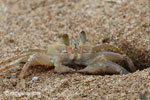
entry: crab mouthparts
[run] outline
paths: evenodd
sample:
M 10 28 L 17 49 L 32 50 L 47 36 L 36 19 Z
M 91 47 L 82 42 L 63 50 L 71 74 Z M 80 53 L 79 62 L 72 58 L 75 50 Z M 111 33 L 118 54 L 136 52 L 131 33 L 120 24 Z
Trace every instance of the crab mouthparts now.
M 76 47 L 77 48 L 67 48 L 67 50 L 69 54 L 70 59 L 72 60 L 76 60 L 80 59 L 81 55 L 80 57 L 81 53 L 81 50 Z

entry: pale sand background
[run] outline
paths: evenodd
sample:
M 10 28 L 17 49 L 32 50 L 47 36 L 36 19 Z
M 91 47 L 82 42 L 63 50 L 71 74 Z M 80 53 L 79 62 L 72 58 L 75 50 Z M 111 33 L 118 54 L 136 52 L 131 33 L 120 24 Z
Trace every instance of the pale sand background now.
M 0 0 L 0 57 L 1 61 L 9 57 L 19 54 L 19 51 L 24 49 L 31 48 L 46 48 L 48 44 L 52 43 L 53 41 L 57 41 L 58 35 L 66 33 L 70 35 L 70 37 L 77 37 L 79 32 L 83 30 L 87 33 L 89 42 L 97 44 L 98 43 L 108 43 L 118 47 L 126 53 L 133 61 L 137 68 L 143 69 L 150 66 L 150 7 L 148 10 L 148 0 L 121 0 L 114 1 L 109 2 L 105 0 Z M 150 69 L 148 68 L 147 69 L 126 75 L 107 75 L 103 76 L 99 75 L 85 75 L 74 73 L 76 74 L 68 74 L 60 75 L 49 69 L 43 68 L 40 65 L 37 69 L 33 68 L 29 70 L 29 75 L 25 78 L 27 86 L 26 90 L 21 88 L 17 85 L 17 77 L 22 69 L 17 67 L 13 69 L 0 74 L 0 79 L 1 93 L 0 100 L 24 100 L 27 98 L 33 100 L 38 98 L 42 100 L 49 98 L 57 100 L 72 99 L 70 100 L 76 99 L 77 100 L 81 99 L 98 100 L 139 100 L 140 94 L 145 93 L 150 100 Z M 16 96 L 10 95 L 4 96 L 4 91 L 13 92 L 41 92 L 41 95 L 29 96 Z M 37 76 L 40 78 L 36 81 L 32 83 L 32 77 Z

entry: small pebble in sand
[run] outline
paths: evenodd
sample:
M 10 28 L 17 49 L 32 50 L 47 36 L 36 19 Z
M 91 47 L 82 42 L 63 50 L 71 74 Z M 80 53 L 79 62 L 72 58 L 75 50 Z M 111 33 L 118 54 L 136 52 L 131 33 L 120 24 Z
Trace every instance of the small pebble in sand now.
M 39 77 L 35 76 L 32 78 L 32 81 L 37 81 Z

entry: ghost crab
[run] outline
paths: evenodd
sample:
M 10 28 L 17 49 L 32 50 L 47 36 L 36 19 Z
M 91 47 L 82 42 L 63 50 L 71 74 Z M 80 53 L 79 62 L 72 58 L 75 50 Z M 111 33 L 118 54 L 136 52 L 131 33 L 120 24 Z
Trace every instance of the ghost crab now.
M 1 62 L 0 65 L 0 66 L 4 65 L 4 67 L 0 68 L 0 72 L 2 72 L 11 68 L 21 63 L 21 62 L 25 62 L 25 63 L 19 77 L 20 78 L 22 79 L 25 75 L 27 71 L 30 66 L 41 65 L 50 66 L 48 67 L 55 66 L 54 71 L 58 73 L 75 72 L 84 73 L 95 74 L 99 74 L 107 72 L 107 73 L 116 74 L 125 74 L 129 73 L 125 68 L 114 62 L 118 61 L 122 61 L 122 60 L 126 61 L 131 72 L 134 72 L 136 69 L 132 61 L 128 56 L 123 53 L 117 48 L 113 46 L 105 44 L 99 45 L 94 45 L 87 43 L 86 39 L 86 35 L 84 31 L 83 30 L 80 34 L 80 41 L 74 40 L 70 40 L 68 35 L 66 34 L 62 35 L 62 36 L 58 42 L 51 44 L 48 47 L 48 49 L 29 49 L 22 52 L 21 55 L 13 57 Z M 85 68 L 80 70 L 76 70 L 70 67 L 66 66 L 68 64 L 74 64 L 83 65 L 87 66 Z M 105 51 L 105 50 L 106 48 L 112 49 L 115 52 Z M 104 49 L 104 50 L 103 52 L 102 49 Z

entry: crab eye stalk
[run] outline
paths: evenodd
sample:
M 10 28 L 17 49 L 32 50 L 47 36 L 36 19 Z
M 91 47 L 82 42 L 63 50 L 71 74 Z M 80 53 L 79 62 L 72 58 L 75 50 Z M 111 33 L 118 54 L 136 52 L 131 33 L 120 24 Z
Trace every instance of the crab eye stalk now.
M 80 34 L 80 42 L 83 44 L 85 44 L 86 40 L 86 35 L 84 31 L 81 31 Z
M 63 43 L 67 46 L 69 46 L 70 45 L 69 40 L 69 36 L 66 34 L 65 33 L 62 37 Z

